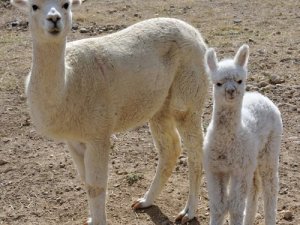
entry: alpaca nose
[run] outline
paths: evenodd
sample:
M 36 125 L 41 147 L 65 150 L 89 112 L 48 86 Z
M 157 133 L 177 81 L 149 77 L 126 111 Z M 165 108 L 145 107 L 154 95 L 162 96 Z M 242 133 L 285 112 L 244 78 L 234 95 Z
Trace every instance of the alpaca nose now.
M 59 13 L 56 9 L 52 8 L 48 14 L 47 19 L 49 21 L 55 24 L 55 26 L 57 22 L 61 19 L 61 15 Z
M 231 88 L 230 89 L 226 89 L 227 94 L 232 95 L 235 93 L 235 89 Z

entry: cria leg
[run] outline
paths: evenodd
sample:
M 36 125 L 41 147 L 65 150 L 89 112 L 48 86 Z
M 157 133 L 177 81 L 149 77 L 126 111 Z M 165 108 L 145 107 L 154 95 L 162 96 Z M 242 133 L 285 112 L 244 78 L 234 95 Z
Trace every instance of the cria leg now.
M 77 142 L 67 142 L 69 149 L 70 153 L 75 164 L 78 172 L 82 181 L 85 182 L 85 169 L 84 160 L 85 144 Z
M 269 169 L 268 174 L 262 173 L 262 180 L 263 194 L 264 204 L 265 220 L 265 224 L 268 225 L 275 225 L 276 223 L 276 217 L 277 201 L 278 183 L 278 179 L 277 170 L 275 169 Z
M 155 199 L 161 191 L 164 185 L 170 176 L 174 168 L 176 161 L 179 156 L 181 151 L 180 144 L 180 139 L 177 131 L 175 125 L 174 121 L 170 115 L 169 115 L 162 112 L 154 116 L 150 121 L 150 126 L 155 145 L 158 150 L 159 154 L 159 160 L 156 172 L 155 177 L 149 189 L 145 194 L 144 197 L 139 199 L 133 203 L 132 208 L 136 209 L 148 207 L 152 205 Z
M 227 188 L 228 186 L 229 176 L 225 174 L 219 173 L 213 173 L 209 171 L 206 171 L 207 184 L 209 199 L 210 199 L 209 204 L 210 202 L 210 225 L 223 225 L 224 223 L 224 218 L 228 211 L 228 192 Z
M 88 201 L 92 220 L 88 223 L 94 225 L 106 225 L 106 215 L 105 211 L 106 193 L 107 182 L 108 172 L 109 148 L 109 138 L 103 140 L 98 140 L 87 144 L 87 148 L 85 152 L 84 159 L 85 167 L 86 183 L 86 188 L 88 196 Z
M 246 212 L 244 225 L 254 225 L 255 217 L 257 209 L 258 199 L 261 184 L 260 183 L 260 176 L 257 170 L 256 170 L 254 174 L 253 180 L 251 186 L 250 184 L 250 189 L 247 197 L 246 208 Z
M 261 176 L 262 184 L 263 197 L 264 201 L 265 223 L 267 225 L 275 225 L 276 223 L 277 198 L 279 185 L 278 176 L 278 162 L 279 158 L 280 140 L 280 136 L 270 141 L 267 147 L 266 156 L 264 161 L 259 166 L 259 171 Z
M 241 225 L 243 224 L 244 214 L 245 204 L 246 198 L 248 191 L 249 184 L 253 176 L 253 174 L 251 175 L 247 173 L 246 174 L 238 175 L 232 175 L 231 178 L 231 182 L 229 194 L 228 206 L 230 217 L 230 225 Z
M 203 152 L 202 148 L 203 142 L 203 135 L 202 128 L 201 113 L 198 114 L 194 113 L 188 113 L 183 117 L 177 118 L 177 127 L 179 132 L 188 151 L 189 180 L 189 193 L 188 200 L 184 209 L 180 213 L 176 219 L 176 221 L 181 221 L 182 225 L 196 216 L 196 212 L 198 203 L 199 193 L 202 175 L 202 160 Z

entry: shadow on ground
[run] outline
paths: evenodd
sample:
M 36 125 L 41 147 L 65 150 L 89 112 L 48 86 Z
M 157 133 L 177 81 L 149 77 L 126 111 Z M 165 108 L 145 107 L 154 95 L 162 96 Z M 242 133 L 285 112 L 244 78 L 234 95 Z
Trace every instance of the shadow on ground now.
M 156 225 L 172 225 L 179 224 L 181 223 L 174 222 L 169 219 L 160 209 L 159 207 L 154 205 L 148 208 L 139 210 L 136 210 L 136 213 L 141 214 L 148 214 L 152 222 Z M 200 225 L 199 221 L 195 218 L 187 223 L 187 225 Z

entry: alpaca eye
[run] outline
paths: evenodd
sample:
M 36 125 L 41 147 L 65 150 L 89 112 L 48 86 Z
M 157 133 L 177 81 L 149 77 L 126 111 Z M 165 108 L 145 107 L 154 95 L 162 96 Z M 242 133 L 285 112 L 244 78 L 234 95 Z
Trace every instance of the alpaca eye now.
M 217 83 L 216 85 L 220 87 L 221 85 L 222 87 L 222 83 Z
M 63 6 L 63 8 L 67 10 L 69 7 L 69 3 L 65 3 Z
M 239 79 L 238 84 L 242 84 L 242 80 L 240 80 Z
M 38 6 L 36 5 L 32 5 L 33 12 L 34 10 L 35 12 L 38 8 Z

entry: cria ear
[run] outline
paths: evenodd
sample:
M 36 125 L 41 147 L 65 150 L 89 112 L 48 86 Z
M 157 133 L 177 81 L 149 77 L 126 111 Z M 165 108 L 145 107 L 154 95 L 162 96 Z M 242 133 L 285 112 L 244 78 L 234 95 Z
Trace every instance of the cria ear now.
M 81 5 L 82 4 L 82 0 L 72 0 L 72 8 L 75 8 Z
M 245 44 L 241 46 L 235 56 L 234 59 L 235 64 L 236 64 L 242 67 L 246 67 L 248 62 L 249 54 L 249 46 L 246 44 Z
M 21 10 L 26 11 L 28 10 L 29 3 L 28 0 L 10 0 L 10 3 L 14 6 Z
M 205 62 L 207 69 L 211 70 L 209 71 L 214 71 L 216 70 L 218 66 L 218 62 L 215 50 L 212 48 L 210 48 L 206 51 L 205 56 Z

